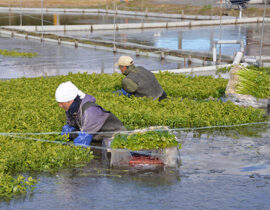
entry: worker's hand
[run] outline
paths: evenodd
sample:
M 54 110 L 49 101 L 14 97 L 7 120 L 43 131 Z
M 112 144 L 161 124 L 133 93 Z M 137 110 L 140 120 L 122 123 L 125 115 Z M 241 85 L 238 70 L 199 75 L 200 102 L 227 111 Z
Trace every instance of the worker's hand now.
M 117 94 L 119 96 L 124 95 L 128 97 L 131 97 L 129 96 L 134 95 L 132 94 L 127 92 L 123 89 L 115 91 L 114 91 L 111 93 Z
M 123 89 L 119 90 L 118 90 L 111 92 L 118 95 L 119 96 L 124 95 L 130 97 L 132 95 L 134 94 L 132 94 L 127 92 Z
M 62 130 L 61 135 L 65 135 L 70 133 L 71 132 L 75 130 L 75 127 L 73 127 L 69 125 L 64 125 L 62 128 Z
M 93 135 L 83 132 L 79 132 L 78 135 L 79 136 L 74 139 L 74 144 L 80 146 L 89 146 L 93 138 Z
M 123 94 L 124 95 L 129 97 L 133 94 L 131 94 L 127 92 L 123 89 L 121 89 L 121 91 Z

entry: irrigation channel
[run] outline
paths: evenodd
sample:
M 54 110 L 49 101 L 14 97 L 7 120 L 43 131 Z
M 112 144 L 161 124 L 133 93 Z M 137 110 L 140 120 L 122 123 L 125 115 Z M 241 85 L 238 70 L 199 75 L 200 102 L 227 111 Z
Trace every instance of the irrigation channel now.
M 110 168 L 104 159 L 101 150 L 95 150 L 96 158 L 83 168 L 66 169 L 54 174 L 40 173 L 28 174 L 39 180 L 34 192 L 23 196 L 18 196 L 9 201 L 0 200 L 0 208 L 5 209 L 128 209 L 256 209 L 270 209 L 270 123 L 263 124 L 211 129 L 197 130 L 173 131 L 182 145 L 181 154 L 182 164 L 179 169 L 163 168 L 157 168 L 153 170 L 145 168 L 141 169 L 129 168 L 122 169 Z M 58 45 L 53 43 L 15 38 L 1 34 L 0 39 L 1 49 L 15 50 L 25 52 L 37 52 L 38 56 L 31 58 L 0 57 L 0 79 L 6 79 L 24 77 L 31 77 L 65 75 L 69 72 L 108 73 L 114 72 L 113 65 L 121 54 L 108 51 L 70 46 Z M 220 35 L 219 26 L 202 27 L 159 29 L 133 29 L 116 32 L 116 41 L 140 44 L 174 50 L 179 49 L 201 52 L 211 52 L 211 41 L 218 39 Z M 245 47 L 245 55 L 257 56 L 259 52 L 259 43 L 261 28 L 261 24 L 250 24 L 246 25 L 221 26 L 222 39 L 228 40 L 235 39 L 244 41 Z M 163 70 L 181 68 L 185 65 L 178 61 L 139 56 L 134 56 L 135 64 L 144 66 L 150 70 Z M 80 15 L 75 17 L 65 13 L 60 19 L 62 24 L 104 23 L 111 23 L 113 16 L 100 15 L 94 20 L 90 20 L 88 15 Z M 64 34 L 60 32 L 54 34 L 86 39 L 113 40 L 112 31 L 76 32 L 71 31 Z M 232 56 L 240 47 L 228 45 L 222 48 L 222 54 Z M 10 25 L 18 23 L 17 15 L 12 18 L 12 22 L 1 22 L 2 25 Z M 269 56 L 269 45 L 265 45 L 262 55 Z M 266 43 L 269 39 L 269 25 L 265 25 Z M 129 17 L 128 22 L 140 22 L 142 19 Z M 119 23 L 125 22 L 127 19 L 118 17 Z M 52 17 L 48 15 L 44 18 L 50 22 Z M 28 24 L 34 24 L 35 20 L 30 19 Z M 148 22 L 157 21 L 151 18 Z M 199 65 L 192 62 L 191 66 Z M 22 20 L 27 24 L 27 18 Z M 36 15 L 27 14 L 32 17 Z M 207 71 L 207 75 L 212 73 Z

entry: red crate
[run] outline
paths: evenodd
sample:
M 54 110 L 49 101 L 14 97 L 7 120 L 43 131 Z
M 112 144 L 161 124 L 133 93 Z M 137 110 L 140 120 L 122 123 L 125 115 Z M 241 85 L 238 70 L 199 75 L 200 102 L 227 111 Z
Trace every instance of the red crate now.
M 142 165 L 158 165 L 162 166 L 165 164 L 162 162 L 157 158 L 153 158 L 150 156 L 132 156 L 129 162 L 130 167 L 131 166 Z

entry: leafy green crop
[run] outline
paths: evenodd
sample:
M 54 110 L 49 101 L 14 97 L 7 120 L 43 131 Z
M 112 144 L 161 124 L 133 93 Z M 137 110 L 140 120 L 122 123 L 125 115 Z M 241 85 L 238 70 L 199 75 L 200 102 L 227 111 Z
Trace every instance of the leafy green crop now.
M 206 99 L 210 97 L 219 98 L 224 95 L 226 87 L 228 81 L 222 78 L 218 78 L 216 79 L 211 76 L 196 76 L 192 77 L 192 76 L 180 74 L 178 75 L 164 72 L 166 73 L 155 74 L 160 83 L 163 88 L 168 95 L 174 97 L 180 97 L 194 99 Z
M 0 54 L 4 56 L 20 57 L 26 57 L 31 58 L 37 56 L 37 53 L 25 52 L 19 52 L 14 50 L 10 51 L 5 49 L 4 50 L 0 49 Z
M 16 178 L 15 178 L 12 176 L 11 175 L 0 172 L 0 197 L 10 198 L 11 197 L 16 194 L 23 194 L 27 192 L 28 191 L 32 191 L 37 181 L 31 177 L 27 177 L 29 178 L 27 180 L 24 176 L 20 175 Z
M 231 67 L 226 67 L 218 68 L 216 71 L 216 75 L 219 75 L 220 74 L 229 72 L 233 66 L 229 66 Z
M 269 73 L 270 71 L 265 70 L 267 69 L 261 71 L 255 68 L 251 69 L 246 68 L 238 71 L 237 74 L 239 78 L 239 81 L 236 87 L 236 91 L 241 94 L 254 96 L 257 98 L 269 98 L 270 96 L 270 77 Z
M 123 76 L 118 74 L 108 75 L 90 74 L 70 74 L 66 76 L 61 76 L 45 78 L 23 78 L 5 81 L 0 81 L 0 107 L 2 115 L 0 119 L 0 132 L 45 132 L 60 131 L 65 122 L 65 114 L 63 110 L 59 108 L 54 96 L 55 91 L 58 85 L 62 82 L 70 80 L 84 92 L 95 96 L 98 104 L 109 110 L 122 120 L 125 125 L 131 129 L 160 125 L 174 127 L 194 127 L 224 125 L 229 125 L 261 121 L 265 121 L 264 111 L 257 109 L 240 107 L 235 105 L 231 102 L 224 102 L 217 100 L 211 101 L 193 100 L 194 97 L 201 98 L 210 97 L 211 94 L 200 92 L 206 85 L 205 78 L 197 77 L 193 78 L 189 77 L 185 83 L 194 89 L 199 89 L 195 95 L 192 91 L 185 93 L 184 88 L 179 90 L 178 96 L 177 89 L 169 86 L 173 83 L 180 86 L 182 75 L 169 74 L 165 74 L 157 75 L 165 90 L 170 90 L 178 97 L 170 97 L 170 91 L 168 91 L 169 98 L 159 102 L 146 97 L 141 98 L 120 96 L 111 93 L 115 90 L 121 88 L 121 80 Z M 61 138 L 56 136 L 44 136 L 42 137 L 53 140 Z M 216 80 L 213 78 L 209 79 L 208 83 Z M 212 92 L 218 91 L 214 87 Z M 201 79 L 202 83 L 196 82 Z M 184 93 L 188 97 L 183 97 Z M 179 77 L 179 82 L 176 82 Z
M 148 132 L 129 134 L 131 135 L 125 134 L 117 134 L 112 142 L 111 147 L 114 149 L 127 149 L 135 151 L 141 150 L 145 150 L 162 149 L 170 147 L 176 147 L 174 146 L 180 147 L 181 145 L 176 139 L 175 135 L 172 134 L 167 131 L 148 131 Z
M 92 154 L 89 148 L 82 148 L 71 145 L 52 144 L 50 143 L 35 142 L 27 140 L 17 140 L 11 137 L 0 137 L 0 197 L 11 197 L 15 194 L 20 193 L 25 193 L 27 190 L 27 188 L 32 188 L 36 182 L 36 180 L 29 177 L 27 182 L 21 174 L 16 178 L 13 177 L 12 174 L 17 174 L 21 172 L 52 172 L 64 168 L 79 166 L 88 162 L 92 159 Z
M 218 98 L 223 95 L 225 90 L 227 81 L 223 79 L 216 79 L 212 77 L 192 77 L 167 73 L 163 73 L 156 75 L 162 86 L 169 96 L 168 98 L 160 102 L 146 97 L 141 98 L 120 96 L 114 94 L 111 92 L 121 88 L 121 81 L 124 75 L 118 74 L 109 75 L 103 74 L 79 74 L 81 73 L 64 76 L 32 78 L 22 78 L 3 81 L 0 81 L 0 108 L 1 112 L 0 125 L 0 132 L 4 133 L 15 132 L 27 133 L 52 132 L 60 132 L 62 127 L 65 123 L 65 112 L 60 108 L 55 100 L 55 91 L 59 84 L 66 81 L 71 81 L 83 91 L 96 97 L 98 104 L 115 114 L 124 124 L 127 128 L 132 129 L 160 125 L 172 127 L 195 127 L 225 125 L 231 125 L 262 121 L 266 120 L 265 112 L 259 109 L 239 107 L 230 102 L 223 102 L 219 100 L 210 101 L 198 100 L 196 99 L 206 99 L 210 97 Z M 88 150 L 83 148 L 45 143 L 36 142 L 28 140 L 19 140 L 13 137 L 3 136 L 0 139 L 0 168 L 2 173 L 0 186 L 5 186 L 0 196 L 8 197 L 13 195 L 18 188 L 13 188 L 19 182 L 13 175 L 19 177 L 19 173 L 35 171 L 54 171 L 61 168 L 72 167 L 88 162 L 92 157 Z M 40 135 L 34 138 L 62 141 L 61 135 Z M 26 182 L 20 181 L 22 188 L 21 192 L 25 192 Z M 23 135 L 26 137 L 31 137 L 31 135 Z M 158 146 L 162 148 L 162 144 Z
M 247 69 L 258 71 L 265 73 L 269 75 L 270 75 L 270 67 L 263 68 L 263 67 L 252 66 L 248 66 Z

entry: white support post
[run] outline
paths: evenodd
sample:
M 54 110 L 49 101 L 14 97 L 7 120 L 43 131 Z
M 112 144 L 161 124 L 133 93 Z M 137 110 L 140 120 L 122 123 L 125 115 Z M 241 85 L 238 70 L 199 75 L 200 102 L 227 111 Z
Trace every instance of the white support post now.
M 239 6 L 239 19 L 243 18 L 242 17 L 242 6 Z
M 243 56 L 243 52 L 237 52 L 237 53 L 233 62 L 233 65 L 238 65 L 241 61 Z
M 213 54 L 213 61 L 216 65 L 217 58 L 217 54 L 216 47 L 215 43 L 212 50 Z

